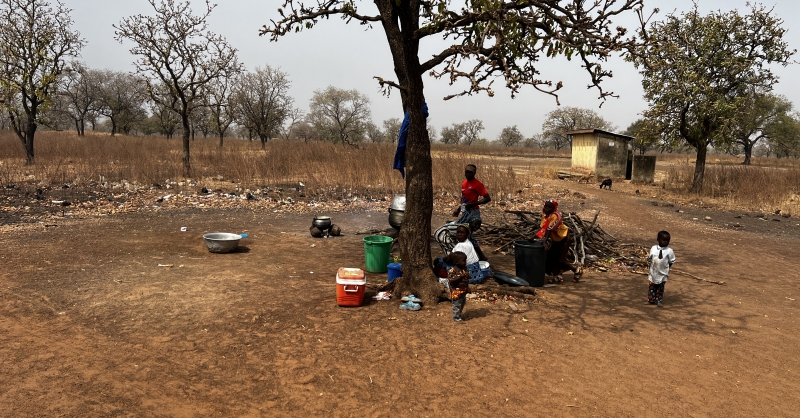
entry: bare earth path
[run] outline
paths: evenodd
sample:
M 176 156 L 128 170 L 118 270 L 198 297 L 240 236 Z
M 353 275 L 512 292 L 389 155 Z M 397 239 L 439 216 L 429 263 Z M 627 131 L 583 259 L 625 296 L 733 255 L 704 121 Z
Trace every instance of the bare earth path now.
M 0 415 L 19 417 L 52 416 L 87 417 L 130 416 L 222 417 L 235 416 L 690 416 L 794 416 L 800 405 L 800 388 L 796 356 L 800 333 L 797 316 L 800 293 L 800 238 L 790 233 L 774 239 L 764 234 L 721 229 L 710 223 L 692 221 L 671 208 L 653 206 L 648 199 L 568 183 L 570 189 L 585 192 L 587 213 L 599 208 L 604 228 L 625 241 L 651 245 L 658 230 L 669 229 L 679 262 L 674 267 L 705 278 L 726 281 L 724 287 L 673 274 L 666 288 L 664 309 L 645 306 L 647 277 L 613 272 L 587 274 L 583 282 L 542 289 L 538 301 L 514 312 L 504 303 L 467 302 L 465 324 L 453 324 L 447 302 L 415 312 L 399 311 L 397 301 L 369 302 L 362 308 L 336 307 L 334 276 L 338 266 L 363 267 L 362 237 L 351 231 L 386 225 L 385 213 L 332 213 L 347 235 L 321 241 L 307 236 L 311 216 L 271 213 L 200 211 L 125 215 L 65 222 L 56 227 L 28 228 L 0 235 Z M 199 235 L 214 230 L 250 233 L 242 251 L 224 256 L 207 253 Z M 491 256 L 494 266 L 514 272 L 512 256 Z M 369 274 L 369 282 L 385 281 L 385 275 Z

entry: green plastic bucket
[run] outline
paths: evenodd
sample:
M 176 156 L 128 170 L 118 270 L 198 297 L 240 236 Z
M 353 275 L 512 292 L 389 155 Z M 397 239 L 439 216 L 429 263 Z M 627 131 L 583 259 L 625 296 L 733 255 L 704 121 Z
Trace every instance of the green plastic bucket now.
M 390 253 L 393 240 L 391 237 L 376 235 L 374 236 L 367 236 L 363 238 L 364 246 L 365 250 L 366 270 L 372 273 L 387 273 L 390 257 Z

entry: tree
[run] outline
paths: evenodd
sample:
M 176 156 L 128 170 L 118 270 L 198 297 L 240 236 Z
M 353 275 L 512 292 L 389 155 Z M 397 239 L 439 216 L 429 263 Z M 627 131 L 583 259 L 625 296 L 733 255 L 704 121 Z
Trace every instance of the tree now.
M 62 79 L 62 85 L 59 95 L 65 104 L 64 109 L 67 116 L 74 122 L 76 131 L 79 136 L 84 136 L 85 132 L 85 123 L 90 113 L 98 111 L 100 104 L 100 85 L 102 81 L 102 72 L 87 68 L 85 64 L 80 62 L 73 62 L 70 67 L 66 70 Z
M 294 135 L 295 128 L 299 126 L 303 122 L 305 114 L 301 109 L 297 108 L 292 108 L 289 112 L 287 116 L 288 122 L 288 126 L 282 127 L 281 132 L 281 137 L 286 140 L 293 139 Z
M 384 135 L 380 128 L 371 121 L 367 121 L 365 125 L 365 132 L 364 132 L 366 139 L 373 143 L 379 143 L 383 141 Z
M 219 147 L 223 146 L 225 133 L 234 121 L 236 116 L 235 107 L 232 102 L 234 81 L 232 77 L 221 77 L 211 82 L 209 86 L 208 93 L 205 98 L 205 104 L 210 113 L 210 130 L 219 136 Z
M 612 94 L 599 88 L 601 81 L 611 75 L 598 64 L 616 50 L 633 46 L 633 41 L 625 38 L 625 29 L 612 30 L 611 18 L 616 19 L 620 13 L 641 6 L 643 0 L 622 0 L 619 6 L 616 0 L 549 2 L 537 0 L 490 0 L 463 2 L 419 0 L 375 0 L 376 14 L 361 13 L 362 4 L 347 0 L 325 0 L 307 6 L 299 0 L 284 0 L 280 19 L 261 29 L 260 33 L 276 40 L 289 33 L 312 28 L 321 20 L 333 16 L 367 25 L 380 24 L 392 56 L 396 80 L 376 78 L 387 93 L 393 89 L 399 90 L 404 113 L 409 112 L 409 128 L 405 153 L 406 170 L 405 183 L 407 202 L 403 227 L 400 232 L 401 256 L 403 260 L 403 276 L 395 283 L 395 295 L 413 292 L 432 304 L 440 292 L 430 270 L 431 252 L 429 242 L 433 206 L 432 161 L 426 122 L 423 74 L 432 73 L 436 77 L 449 79 L 451 84 L 466 79 L 466 89 L 447 98 L 482 92 L 492 95 L 491 83 L 494 78 L 502 77 L 513 98 L 524 84 L 555 97 L 562 84 L 540 79 L 535 63 L 542 56 L 578 57 L 603 98 Z M 452 44 L 421 62 L 419 55 L 421 40 L 444 39 Z M 462 62 L 470 67 L 462 71 Z
M 400 129 L 403 121 L 399 118 L 391 118 L 385 120 L 382 122 L 384 135 L 386 139 L 386 142 L 395 143 L 398 141 Z
M 116 71 L 105 70 L 100 77 L 100 105 L 97 111 L 111 122 L 111 137 L 119 132 L 130 133 L 136 123 L 146 118 L 144 107 L 148 97 L 149 97 L 144 80 L 128 73 Z
M 71 31 L 72 20 L 69 14 L 71 10 L 58 2 L 54 8 L 45 0 L 0 0 L 0 111 L 7 113 L 13 130 L 22 143 L 25 151 L 27 165 L 34 161 L 34 139 L 41 114 L 49 107 L 57 91 L 59 79 L 67 67 L 66 58 L 76 57 L 83 44 L 79 33 Z
M 754 92 L 744 97 L 744 105 L 739 113 L 735 115 L 730 128 L 726 133 L 728 142 L 741 149 L 744 153 L 743 165 L 750 165 L 753 148 L 762 140 L 768 137 L 767 127 L 782 115 L 788 114 L 792 109 L 792 103 L 784 97 L 771 94 L 763 94 L 759 92 Z
M 521 143 L 524 139 L 524 137 L 518 129 L 516 125 L 512 126 L 508 126 L 504 128 L 498 137 L 498 141 L 503 145 L 507 147 L 512 147 L 517 145 Z
M 769 144 L 769 149 L 774 153 L 777 158 L 788 157 L 800 158 L 800 114 L 796 113 L 791 114 L 781 114 L 766 127 L 766 131 Z
M 476 119 L 472 119 L 462 124 L 462 130 L 463 136 L 461 142 L 468 146 L 474 144 L 480 137 L 480 132 L 484 131 L 483 121 Z
M 460 143 L 464 135 L 464 125 L 462 124 L 455 123 L 451 125 L 443 127 L 441 133 L 441 142 L 447 144 L 451 144 L 456 145 Z
M 155 11 L 155 16 L 136 15 L 125 18 L 115 28 L 115 38 L 121 43 L 125 40 L 133 41 L 134 45 L 129 51 L 140 58 L 133 62 L 137 72 L 144 77 L 148 85 L 148 91 L 153 101 L 165 100 L 161 105 L 177 112 L 183 127 L 183 165 L 186 173 L 190 173 L 190 117 L 194 109 L 203 105 L 210 83 L 220 78 L 228 77 L 242 70 L 237 58 L 237 51 L 229 45 L 225 39 L 207 30 L 207 18 L 215 7 L 205 0 L 206 10 L 199 15 L 193 15 L 189 2 L 166 0 L 157 5 L 155 0 L 148 0 Z M 154 92 L 163 86 L 167 87 L 166 96 Z
M 371 119 L 370 103 L 368 98 L 356 90 L 345 90 L 330 86 L 323 91 L 315 91 L 311 100 L 309 118 L 320 133 L 323 139 L 336 143 L 351 144 L 358 142 L 364 137 L 366 130 L 366 125 Z
M 698 194 L 702 190 L 707 150 L 709 146 L 724 146 L 726 139 L 724 134 L 736 116 L 744 111 L 749 93 L 757 88 L 769 93 L 778 79 L 769 69 L 770 64 L 786 65 L 794 53 L 783 39 L 786 30 L 781 27 L 782 21 L 762 6 L 752 5 L 750 13 L 742 16 L 735 10 L 728 12 L 713 12 L 706 16 L 700 15 L 696 2 L 693 9 L 679 16 L 672 14 L 667 16 L 665 21 L 652 23 L 647 30 L 649 41 L 626 57 L 639 69 L 643 77 L 642 84 L 649 107 L 644 116 L 655 121 L 667 136 L 679 136 L 697 150 L 697 155 L 691 191 Z
M 275 133 L 276 135 L 286 119 L 293 110 L 294 100 L 288 95 L 291 84 L 288 78 L 288 74 L 268 65 L 263 68 L 257 67 L 254 71 L 241 74 L 233 88 L 233 101 L 236 107 L 240 123 L 246 127 L 261 140 L 262 148 L 266 147 L 266 143 Z
M 543 133 L 546 138 L 553 143 L 557 150 L 568 147 L 571 148 L 571 136 L 565 133 L 570 131 L 585 129 L 597 129 L 607 131 L 612 131 L 616 129 L 614 125 L 604 119 L 594 111 L 590 109 L 571 107 L 563 107 L 552 111 L 547 114 L 542 126 Z
M 660 141 L 660 136 L 657 130 L 657 126 L 650 120 L 641 118 L 633 122 L 623 133 L 634 138 L 631 144 L 634 149 L 639 151 L 639 155 L 644 155 L 649 148 Z

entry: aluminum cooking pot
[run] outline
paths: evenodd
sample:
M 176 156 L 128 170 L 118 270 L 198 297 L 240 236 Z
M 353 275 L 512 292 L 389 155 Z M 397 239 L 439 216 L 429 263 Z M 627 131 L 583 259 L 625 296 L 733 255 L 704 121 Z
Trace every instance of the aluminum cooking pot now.
M 404 219 L 404 210 L 396 210 L 389 208 L 389 216 L 388 220 L 390 225 L 395 229 L 399 230 Z
M 328 216 L 315 216 L 314 220 L 312 221 L 312 225 L 317 228 L 322 229 L 327 229 L 331 227 L 332 223 L 331 218 Z

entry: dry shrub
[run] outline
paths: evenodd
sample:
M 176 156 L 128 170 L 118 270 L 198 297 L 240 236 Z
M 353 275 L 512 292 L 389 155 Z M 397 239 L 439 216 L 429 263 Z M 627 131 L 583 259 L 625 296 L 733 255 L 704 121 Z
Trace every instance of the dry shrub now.
M 794 214 L 800 214 L 800 200 L 791 198 L 800 194 L 800 167 L 785 168 L 781 167 L 759 167 L 735 165 L 706 165 L 702 196 L 720 200 L 733 205 L 751 208 L 755 210 L 768 211 L 780 210 L 785 213 Z M 688 191 L 692 182 L 694 170 L 694 164 L 681 164 L 670 167 L 667 174 L 667 181 L 670 186 L 682 192 Z

